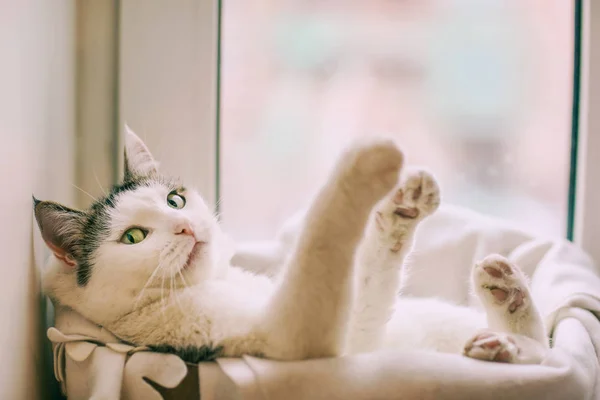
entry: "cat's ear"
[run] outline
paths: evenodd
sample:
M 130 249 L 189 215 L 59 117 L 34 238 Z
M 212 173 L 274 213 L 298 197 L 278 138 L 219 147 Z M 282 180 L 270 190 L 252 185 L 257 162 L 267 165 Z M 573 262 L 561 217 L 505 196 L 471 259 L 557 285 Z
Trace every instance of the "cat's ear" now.
M 83 225 L 85 218 L 85 213 L 80 211 L 74 210 L 56 203 L 47 201 L 40 201 L 33 197 L 33 205 L 35 217 L 43 239 L 48 247 L 58 259 L 62 261 L 69 267 L 75 268 L 77 264 L 74 254 L 75 247 L 83 232 Z
M 124 180 L 127 181 L 131 180 L 136 177 L 143 177 L 153 175 L 158 172 L 158 164 L 142 140 L 125 124 L 125 167 L 124 169 L 125 173 Z

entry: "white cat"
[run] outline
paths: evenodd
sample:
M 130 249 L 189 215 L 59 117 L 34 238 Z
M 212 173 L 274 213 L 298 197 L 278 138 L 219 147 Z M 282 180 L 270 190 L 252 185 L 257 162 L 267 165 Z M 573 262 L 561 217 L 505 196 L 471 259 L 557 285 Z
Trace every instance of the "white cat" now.
M 356 144 L 345 152 L 301 221 L 297 238 L 283 238 L 294 243 L 280 275 L 273 280 L 230 265 L 233 250 L 214 217 L 198 193 L 160 175 L 155 161 L 142 141 L 129 129 L 126 138 L 126 169 L 124 182 L 83 212 L 59 204 L 34 199 L 35 215 L 43 238 L 53 253 L 44 280 L 45 291 L 55 302 L 71 308 L 128 342 L 178 354 L 191 361 L 246 354 L 288 360 L 333 356 L 389 348 L 417 348 L 464 354 L 478 359 L 519 363 L 540 363 L 549 347 L 541 316 L 532 301 L 525 278 L 519 268 L 500 256 L 490 256 L 473 267 L 473 287 L 485 306 L 486 314 L 431 299 L 398 298 L 404 259 L 412 244 L 412 237 L 419 222 L 437 209 L 440 200 L 438 187 L 432 176 L 422 171 L 405 173 L 398 186 L 404 156 L 390 140 L 378 140 Z M 270 255 L 257 252 L 243 256 L 248 264 L 268 263 Z

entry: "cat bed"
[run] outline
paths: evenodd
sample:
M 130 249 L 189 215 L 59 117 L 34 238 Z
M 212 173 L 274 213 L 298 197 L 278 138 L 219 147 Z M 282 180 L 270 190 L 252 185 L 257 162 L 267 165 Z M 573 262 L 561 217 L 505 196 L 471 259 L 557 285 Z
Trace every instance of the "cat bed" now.
M 499 253 L 516 262 L 531 279 L 532 294 L 546 320 L 554 346 L 541 365 L 514 365 L 480 361 L 456 355 L 421 352 L 384 351 L 336 358 L 283 362 L 247 357 L 189 364 L 174 355 L 154 352 L 144 347 L 135 347 L 119 341 L 115 336 L 71 310 L 57 307 L 55 326 L 48 330 L 48 338 L 53 342 L 55 376 L 68 399 L 164 399 L 187 398 L 216 399 L 367 399 L 381 398 L 458 399 L 600 399 L 600 320 L 600 272 L 585 253 L 569 242 L 541 238 L 491 218 L 453 207 L 443 207 L 420 226 L 403 295 L 440 297 L 452 302 L 480 307 L 477 298 L 469 293 L 468 274 L 474 262 L 491 253 Z

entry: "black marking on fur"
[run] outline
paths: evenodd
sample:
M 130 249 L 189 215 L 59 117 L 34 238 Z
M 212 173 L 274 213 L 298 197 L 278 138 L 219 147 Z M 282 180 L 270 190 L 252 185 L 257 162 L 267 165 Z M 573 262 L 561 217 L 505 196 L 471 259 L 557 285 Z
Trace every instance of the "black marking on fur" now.
M 54 210 L 53 212 L 60 213 L 62 218 L 70 224 L 71 228 L 68 235 L 69 253 L 77 263 L 78 267 L 76 273 L 78 286 L 85 286 L 89 281 L 92 271 L 95 254 L 102 243 L 110 235 L 110 210 L 116 206 L 118 197 L 127 192 L 132 192 L 141 187 L 153 184 L 159 184 L 165 186 L 170 190 L 174 190 L 180 187 L 178 181 L 156 175 L 145 177 L 135 177 L 112 187 L 108 195 L 97 200 L 84 212 L 70 209 L 57 203 L 40 201 L 32 196 L 34 210 L 43 205 Z M 70 219 L 66 214 L 73 215 Z
M 157 175 L 146 177 L 135 177 L 120 184 L 114 185 L 108 195 L 99 199 L 91 205 L 88 211 L 88 217 L 83 229 L 82 236 L 81 256 L 77 259 L 79 267 L 77 273 L 77 281 L 80 286 L 85 286 L 89 280 L 92 271 L 94 255 L 102 243 L 110 233 L 110 228 L 109 209 L 115 208 L 119 196 L 127 192 L 132 192 L 143 186 L 149 186 L 154 183 L 158 183 L 171 189 L 178 187 L 176 181 Z
M 116 200 L 119 195 L 126 192 L 135 190 L 144 185 L 149 183 L 148 180 L 137 179 L 124 182 L 118 185 L 114 185 L 108 195 L 99 199 L 92 204 L 87 212 L 88 216 L 83 228 L 81 238 L 81 250 L 78 259 L 77 281 L 80 286 L 85 286 L 89 281 L 93 265 L 93 261 L 94 255 L 102 243 L 110 233 L 109 209 L 114 208 L 116 204 Z
M 169 345 L 158 345 L 154 346 L 149 346 L 151 350 L 156 352 L 172 354 L 176 355 L 186 362 L 194 364 L 205 361 L 213 361 L 224 355 L 222 346 L 213 347 L 212 345 L 207 345 L 199 347 L 193 346 L 188 346 L 181 348 L 174 347 Z
M 124 181 L 131 181 L 135 180 L 135 175 L 134 175 L 129 167 L 129 163 L 127 153 L 127 151 L 124 151 Z

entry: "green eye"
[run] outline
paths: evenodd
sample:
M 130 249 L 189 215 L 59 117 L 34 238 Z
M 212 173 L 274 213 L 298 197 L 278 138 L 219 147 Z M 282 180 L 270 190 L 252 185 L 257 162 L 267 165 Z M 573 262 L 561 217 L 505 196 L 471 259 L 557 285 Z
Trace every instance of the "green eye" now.
M 186 201 L 184 197 L 180 195 L 175 192 L 171 192 L 167 197 L 167 202 L 170 207 L 176 209 L 181 209 L 186 205 Z
M 147 235 L 147 232 L 140 228 L 129 228 L 123 235 L 120 240 L 121 243 L 128 244 L 135 244 L 139 243 L 145 239 Z

